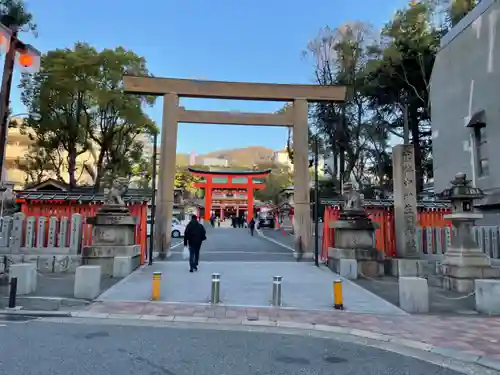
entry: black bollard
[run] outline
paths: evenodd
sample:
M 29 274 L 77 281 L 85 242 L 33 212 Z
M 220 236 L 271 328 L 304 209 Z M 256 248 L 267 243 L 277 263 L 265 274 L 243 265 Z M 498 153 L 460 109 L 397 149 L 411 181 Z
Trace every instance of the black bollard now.
M 12 279 L 11 277 L 10 287 L 9 302 L 8 307 L 10 308 L 14 308 L 16 307 L 16 303 L 17 285 L 17 277 L 13 277 Z

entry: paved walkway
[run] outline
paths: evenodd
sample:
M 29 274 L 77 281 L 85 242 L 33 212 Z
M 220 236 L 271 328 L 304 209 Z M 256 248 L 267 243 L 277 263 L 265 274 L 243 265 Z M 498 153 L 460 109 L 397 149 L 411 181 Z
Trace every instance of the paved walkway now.
M 303 309 L 330 310 L 333 305 L 333 281 L 340 278 L 325 267 L 316 267 L 313 262 L 297 262 L 293 255 L 293 249 L 257 234 L 251 236 L 246 228 L 215 228 L 207 227 L 207 238 L 202 247 L 200 257 L 201 261 L 198 272 L 188 273 L 188 261 L 182 259 L 182 244 L 173 248 L 174 254 L 165 262 L 156 262 L 151 266 L 142 267 L 102 294 L 97 300 L 104 301 L 149 301 L 151 297 L 152 272 L 162 272 L 161 291 L 161 300 L 167 302 L 208 303 L 210 299 L 212 273 L 221 273 L 221 300 L 225 305 L 267 307 L 271 305 L 272 281 L 274 276 L 282 276 L 283 306 Z M 344 307 L 349 311 L 383 314 L 407 314 L 397 307 L 348 280 L 343 280 Z
M 141 268 L 105 292 L 98 299 L 102 301 L 148 301 L 151 297 L 152 272 L 162 272 L 161 291 L 161 301 L 171 302 L 208 303 L 210 295 L 212 273 L 216 272 L 221 274 L 221 301 L 227 305 L 250 306 L 270 306 L 273 276 L 282 276 L 283 306 L 305 309 L 331 310 L 333 303 L 333 281 L 340 278 L 324 266 L 318 268 L 309 262 L 202 262 L 198 272 L 189 273 L 187 262 L 155 262 L 153 266 Z M 382 314 L 405 314 L 402 310 L 350 281 L 345 279 L 343 285 L 344 303 L 346 310 L 354 312 L 366 312 Z
M 85 310 L 74 315 L 78 317 L 97 318 L 115 318 L 136 319 L 191 323 L 202 323 L 280 327 L 336 332 L 340 334 L 349 334 L 368 339 L 389 342 L 470 362 L 479 363 L 500 370 L 500 317 L 460 317 L 424 315 L 391 315 L 361 314 L 335 310 L 325 311 L 315 311 L 275 308 L 249 308 L 216 306 L 180 303 L 144 302 L 117 302 L 108 301 L 94 303 Z
M 255 233 L 253 237 L 250 234 L 248 228 L 237 228 L 227 227 L 213 228 L 208 225 L 204 225 L 207 229 L 207 239 L 203 244 L 201 251 L 201 259 L 203 262 L 208 261 L 223 261 L 254 262 L 258 261 L 265 262 L 283 262 L 287 261 L 291 262 L 295 261 L 292 250 L 281 245 L 269 241 Z M 181 243 L 171 249 L 172 255 L 168 261 L 183 261 L 182 256 L 183 245 Z

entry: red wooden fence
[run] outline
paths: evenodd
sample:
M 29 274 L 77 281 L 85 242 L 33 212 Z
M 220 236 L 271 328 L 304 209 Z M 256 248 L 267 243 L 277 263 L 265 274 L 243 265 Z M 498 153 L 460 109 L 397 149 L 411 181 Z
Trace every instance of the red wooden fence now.
M 44 201 L 22 201 L 21 211 L 26 217 L 30 216 L 39 217 L 47 217 L 47 223 L 50 217 L 56 217 L 59 219 L 63 217 L 68 217 L 70 221 L 73 214 L 78 214 L 82 215 L 83 224 L 82 225 L 82 246 L 88 246 L 92 244 L 92 225 L 84 223 L 87 217 L 95 216 L 97 212 L 101 207 L 102 203 L 76 203 L 64 201 L 60 203 L 51 203 Z M 129 210 L 131 215 L 138 218 L 138 223 L 135 229 L 135 242 L 141 246 L 141 264 L 144 264 L 146 258 L 147 244 L 147 213 L 148 209 L 146 201 L 142 203 L 133 203 L 128 205 Z M 48 225 L 45 230 L 48 231 Z M 47 232 L 43 235 L 47 236 Z M 68 234 L 71 232 L 68 229 Z
M 387 256 L 396 256 L 395 229 L 393 211 L 392 207 L 383 208 L 378 207 L 374 208 L 368 208 L 367 211 L 371 219 L 380 226 L 376 231 L 376 248 L 385 252 Z M 429 227 L 444 227 L 452 224 L 443 218 L 443 216 L 450 213 L 450 209 L 434 208 L 430 209 L 426 208 L 418 208 L 418 216 L 417 225 L 422 228 Z M 324 216 L 322 253 L 321 256 L 322 260 L 328 259 L 328 247 L 334 247 L 334 229 L 330 227 L 329 223 L 338 219 L 340 214 L 340 207 L 336 206 L 327 206 L 325 210 Z

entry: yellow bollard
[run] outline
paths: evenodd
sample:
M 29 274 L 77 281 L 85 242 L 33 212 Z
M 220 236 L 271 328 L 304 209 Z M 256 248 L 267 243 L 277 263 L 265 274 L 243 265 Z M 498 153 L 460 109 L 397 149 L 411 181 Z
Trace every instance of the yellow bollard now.
M 151 299 L 154 301 L 160 300 L 160 289 L 161 277 L 162 273 L 160 272 L 155 272 L 153 273 L 152 284 L 152 295 Z
M 333 284 L 334 305 L 334 308 L 337 309 L 343 310 L 343 300 L 342 285 L 342 281 L 340 280 L 335 280 Z

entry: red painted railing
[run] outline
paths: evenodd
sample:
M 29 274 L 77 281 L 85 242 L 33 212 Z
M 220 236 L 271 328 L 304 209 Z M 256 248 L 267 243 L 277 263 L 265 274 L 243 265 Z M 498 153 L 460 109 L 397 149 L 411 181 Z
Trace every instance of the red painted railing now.
M 393 212 L 393 208 L 378 208 L 368 208 L 367 211 L 370 217 L 379 227 L 376 231 L 376 248 L 381 251 L 384 251 L 387 256 L 396 256 L 395 232 L 395 228 Z M 328 257 L 328 247 L 334 247 L 335 232 L 333 228 L 330 228 L 332 222 L 338 220 L 340 213 L 340 208 L 337 206 L 330 206 L 325 208 L 324 218 L 322 251 L 321 258 L 325 261 Z M 442 227 L 449 226 L 451 223 L 442 217 L 449 213 L 449 209 L 434 208 L 430 209 L 422 208 L 418 208 L 418 220 L 417 225 L 422 228 L 429 227 Z
M 82 203 L 82 204 L 70 202 L 54 203 L 49 203 L 45 201 L 27 201 L 22 202 L 21 211 L 26 217 L 30 216 L 39 217 L 46 217 L 48 222 L 50 217 L 56 217 L 59 219 L 63 217 L 68 217 L 71 224 L 71 217 L 74 213 L 82 215 L 83 224 L 82 225 L 82 246 L 88 246 L 92 244 L 92 225 L 84 223 L 87 217 L 95 216 L 98 210 L 101 208 L 102 204 L 98 203 Z M 147 247 L 147 202 L 142 203 L 135 203 L 128 205 L 129 210 L 131 215 L 138 218 L 138 223 L 135 229 L 135 242 L 141 246 L 141 265 L 145 262 Z M 46 240 L 48 235 L 48 225 L 46 225 L 44 235 Z M 70 232 L 68 229 L 68 237 Z M 37 225 L 35 230 L 38 230 Z

